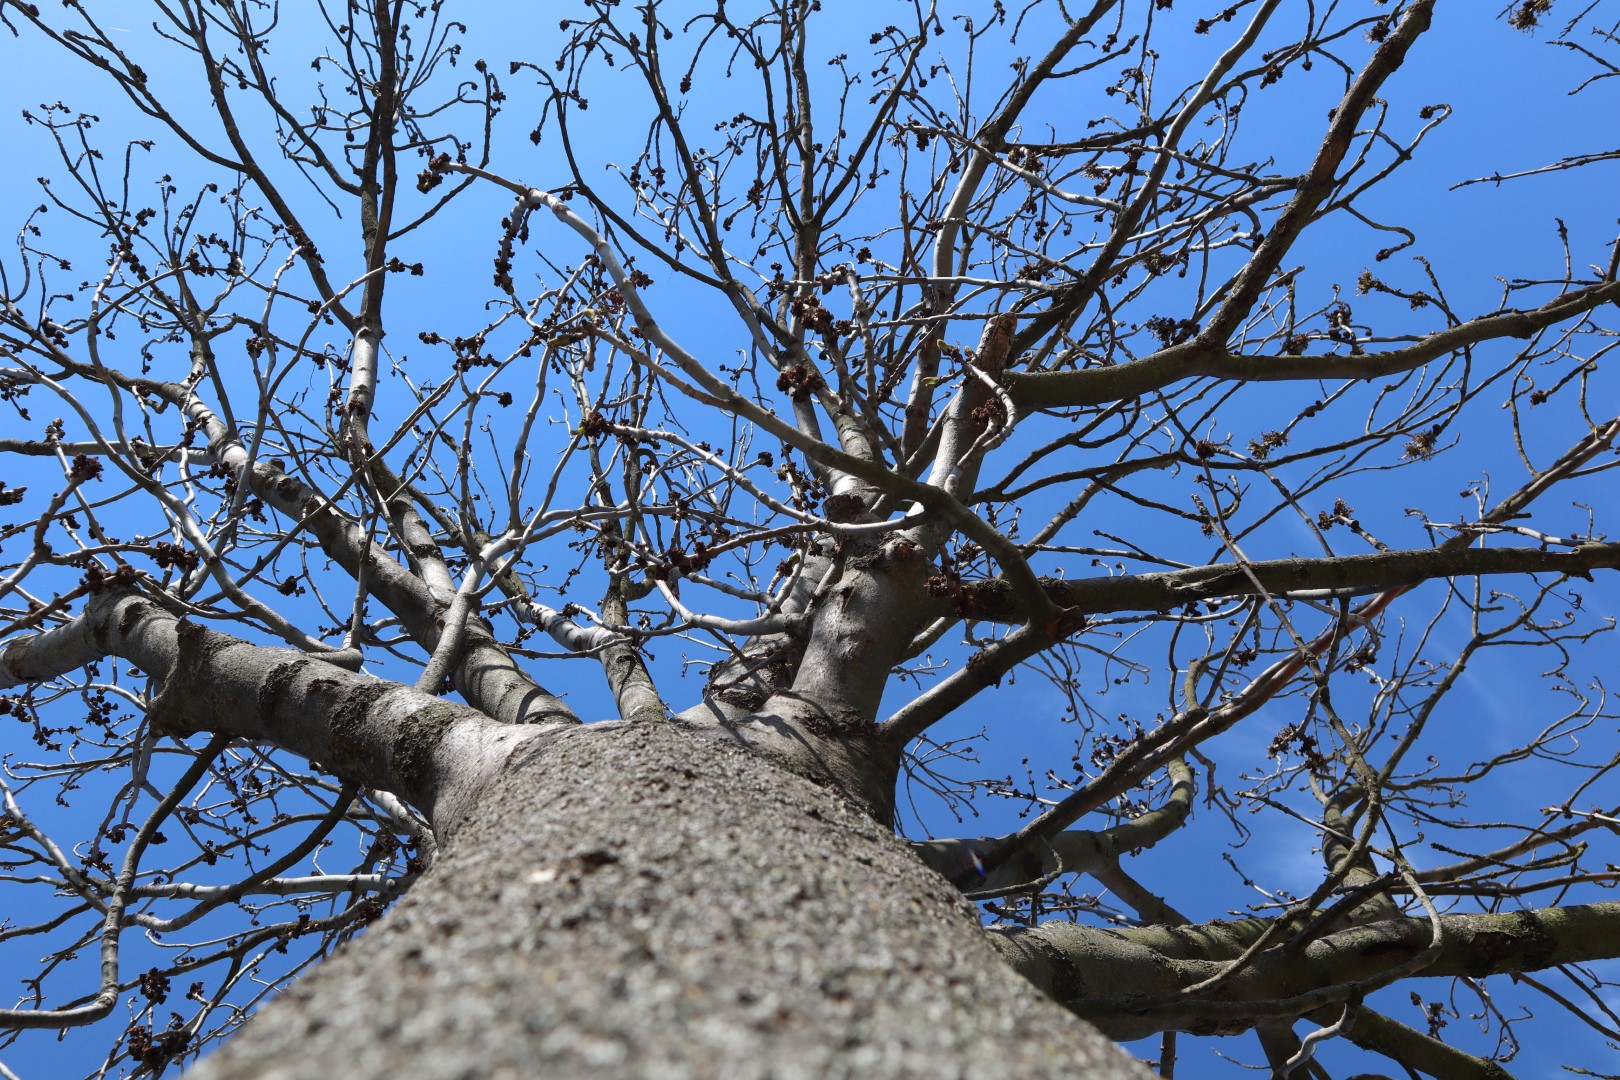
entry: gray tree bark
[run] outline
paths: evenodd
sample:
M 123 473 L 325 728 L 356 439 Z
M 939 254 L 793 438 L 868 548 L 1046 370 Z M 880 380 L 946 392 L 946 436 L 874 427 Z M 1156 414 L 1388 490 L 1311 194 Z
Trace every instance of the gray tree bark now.
M 1135 1077 L 1149 1075 L 1124 1052 L 1046 998 L 1002 961 L 966 902 L 863 809 L 829 789 L 689 725 L 617 723 L 542 735 L 513 754 L 430 872 L 380 922 L 294 986 L 193 1074 L 201 1080 L 302 1078 L 316 1062 L 352 1077 L 716 1076 L 737 1077 Z

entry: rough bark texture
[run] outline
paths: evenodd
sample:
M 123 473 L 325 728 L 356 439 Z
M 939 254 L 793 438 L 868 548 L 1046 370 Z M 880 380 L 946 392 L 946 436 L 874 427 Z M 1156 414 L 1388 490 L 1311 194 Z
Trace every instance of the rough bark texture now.
M 383 921 L 299 983 L 191 1075 L 203 1080 L 303 1078 L 315 1062 L 341 1063 L 347 1077 L 723 1076 L 730 1077 L 1136 1077 L 1148 1075 L 1123 1052 L 1050 1002 L 1002 962 L 967 905 L 884 829 L 829 790 L 675 725 L 623 725 L 554 735 L 505 771 L 436 866 Z

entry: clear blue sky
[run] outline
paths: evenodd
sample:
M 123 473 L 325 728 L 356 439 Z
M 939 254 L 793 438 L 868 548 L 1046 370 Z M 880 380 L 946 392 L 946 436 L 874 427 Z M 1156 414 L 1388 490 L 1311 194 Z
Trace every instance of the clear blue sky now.
M 1374 206 L 1418 232 L 1418 250 L 1432 261 L 1460 314 L 1489 310 L 1498 303 L 1501 276 L 1557 277 L 1562 271 L 1554 216 L 1568 224 L 1578 263 L 1605 261 L 1616 230 L 1615 163 L 1560 177 L 1447 190 L 1461 179 L 1540 166 L 1564 154 L 1605 149 L 1617 142 L 1613 92 L 1601 86 L 1571 100 L 1566 93 L 1586 70 L 1542 36 L 1515 33 L 1493 17 L 1499 5 L 1464 2 L 1441 4 L 1436 25 L 1384 93 L 1407 116 L 1426 103 L 1447 102 L 1456 112 Z M 170 164 L 173 139 L 149 128 L 91 74 L 66 65 L 26 30 L 21 38 L 0 37 L 0 231 L 9 236 L 39 198 L 35 176 L 63 174 L 44 131 L 20 122 L 20 109 L 56 100 L 99 114 L 108 151 L 131 137 L 158 137 L 147 174 L 169 170 L 194 180 L 193 166 Z M 1074 734 L 1055 719 L 1061 703 L 1045 683 L 1023 676 L 960 717 L 957 734 L 1016 718 L 1018 736 L 989 742 L 978 770 L 987 775 L 1017 773 L 1025 756 L 1040 770 L 1067 764 Z M 1230 833 L 1208 819 L 1141 860 L 1148 880 L 1196 918 L 1216 918 L 1253 900 L 1223 860 Z M 1533 656 L 1496 665 L 1457 695 L 1452 751 L 1513 742 L 1525 720 L 1548 709 Z M 465 266 L 429 263 L 430 272 L 410 299 L 423 323 L 484 299 L 496 228 L 506 196 L 466 199 L 433 235 L 476 239 L 459 247 Z M 1246 107 L 1247 146 L 1273 148 L 1279 173 L 1301 168 L 1335 94 L 1331 77 L 1257 93 Z M 1489 471 L 1508 489 L 1518 470 L 1505 437 L 1493 449 L 1487 440 L 1391 482 L 1369 476 L 1356 494 L 1361 504 L 1456 505 L 1458 492 Z M 479 3 L 460 13 L 473 22 L 467 55 L 488 57 L 501 73 L 508 59 L 548 60 L 555 52 L 556 17 L 509 4 Z M 1324 300 L 1335 283 L 1349 290 L 1387 237 L 1349 223 L 1317 230 L 1292 261 L 1308 264 L 1299 288 Z M 1320 878 L 1308 831 L 1272 822 L 1234 856 L 1247 873 L 1271 885 L 1304 891 Z M 71 1032 L 63 1043 L 35 1035 L 0 1053 L 0 1060 L 26 1080 L 93 1070 L 107 1050 L 102 1031 Z M 535 94 L 516 76 L 496 168 L 542 187 L 562 180 L 563 170 L 521 138 Z M 603 90 L 594 98 L 582 152 L 612 161 L 640 140 L 639 128 L 621 121 L 625 105 Z M 1183 1077 L 1253 1076 L 1212 1056 L 1215 1049 L 1254 1063 L 1253 1040 L 1222 1044 L 1184 1039 Z M 1544 1008 L 1538 1045 L 1526 1047 L 1514 1067 L 1522 1077 L 1554 1075 L 1561 1037 L 1579 1031 Z M 1214 750 L 1229 776 L 1260 759 L 1280 720 L 1234 730 Z M 925 826 L 937 833 L 996 833 L 1017 825 L 1017 806 L 991 801 L 978 819 L 959 827 L 935 805 L 924 810 Z M 739 347 L 705 308 L 670 317 L 677 336 L 721 356 Z M 607 715 L 612 709 L 594 665 L 565 666 L 561 685 L 584 716 Z M 1152 716 L 1166 701 L 1161 676 L 1153 682 L 1107 686 L 1106 712 Z M 1236 33 L 1230 23 L 1161 62 L 1164 86 L 1176 86 Z M 850 33 L 854 49 L 864 42 L 866 21 L 887 22 L 884 5 L 827 0 L 830 34 Z M 109 16 L 140 48 L 151 44 L 139 4 L 127 3 Z M 731 87 L 721 83 L 696 87 L 693 114 L 725 113 Z M 0 753 L 27 755 L 33 748 L 24 731 L 0 726 Z M 674 686 L 679 649 L 667 645 L 659 663 L 667 686 Z M 1272 424 L 1269 417 L 1244 417 L 1242 430 L 1227 416 L 1239 441 Z M 151 64 L 156 80 L 186 84 L 185 71 L 159 62 Z M 1538 805 L 1534 787 L 1493 793 L 1492 798 Z M 1611 583 L 1588 589 L 1594 604 L 1617 610 Z M 310 46 L 295 34 L 277 45 L 284 58 Z M 1405 252 L 1390 263 L 1390 276 L 1415 272 Z M 287 62 L 288 80 L 313 78 L 301 63 Z M 1391 542 L 1423 543 L 1416 524 Z M 1388 1006 L 1395 1017 L 1416 1024 L 1415 1009 Z M 95 266 L 101 253 L 89 246 L 74 258 Z M 94 799 L 85 794 L 77 805 L 93 817 Z M 1072 105 L 1052 100 L 1042 107 L 1058 111 Z M 1349 1060 L 1334 1047 L 1323 1058 Z

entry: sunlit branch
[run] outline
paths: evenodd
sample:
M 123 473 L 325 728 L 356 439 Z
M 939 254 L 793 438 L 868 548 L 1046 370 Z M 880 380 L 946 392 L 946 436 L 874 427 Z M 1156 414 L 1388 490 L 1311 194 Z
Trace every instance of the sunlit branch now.
M 1033 373 L 1011 372 L 1004 378 L 1009 392 L 1021 407 L 1034 409 L 1097 405 L 1138 398 L 1187 380 L 1205 378 L 1243 382 L 1369 380 L 1411 371 L 1435 359 L 1499 338 L 1524 338 L 1620 299 L 1620 283 L 1610 281 L 1575 287 L 1536 309 L 1505 311 L 1483 316 L 1427 335 L 1410 345 L 1393 350 L 1327 355 L 1247 355 L 1228 352 L 1223 344 L 1200 339 L 1172 346 L 1142 359 L 1111 367 L 1095 367 L 1074 371 Z

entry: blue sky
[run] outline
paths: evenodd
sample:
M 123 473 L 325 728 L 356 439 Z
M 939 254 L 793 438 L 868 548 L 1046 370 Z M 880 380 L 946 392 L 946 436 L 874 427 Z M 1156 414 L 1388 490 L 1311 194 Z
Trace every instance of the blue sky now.
M 1503 277 L 1555 278 L 1563 272 L 1556 217 L 1568 225 L 1576 265 L 1605 262 L 1616 232 L 1613 162 L 1569 174 L 1450 189 L 1468 178 L 1537 167 L 1566 154 L 1606 149 L 1614 139 L 1612 92 L 1601 84 L 1572 99 L 1566 94 L 1586 69 L 1540 35 L 1516 34 L 1494 18 L 1496 4 L 1441 4 L 1434 27 L 1385 91 L 1395 115 L 1413 116 L 1420 105 L 1446 102 L 1455 111 L 1385 192 L 1367 206 L 1416 230 L 1419 244 L 1378 270 L 1392 282 L 1417 280 L 1411 253 L 1426 255 L 1448 287 L 1451 303 L 1464 316 L 1496 307 Z M 0 34 L 0 133 L 9 151 L 0 162 L 0 232 L 9 235 L 39 198 L 35 177 L 62 173 L 43 131 L 20 122 L 19 109 L 58 100 L 99 114 L 108 149 L 153 132 L 91 77 L 68 66 L 26 31 L 21 40 Z M 429 276 L 392 283 L 420 321 L 456 327 L 460 309 L 483 299 L 505 193 L 475 193 L 417 242 L 429 255 Z M 953 721 L 940 735 L 991 731 L 978 770 L 989 776 L 1018 772 L 1022 758 L 1062 767 L 1073 753 L 1074 731 L 1055 718 L 1061 702 L 1047 684 L 1025 674 Z M 1396 475 L 1364 475 L 1346 490 L 1361 508 L 1414 505 L 1467 508 L 1457 495 L 1488 474 L 1509 491 L 1520 471 L 1507 438 L 1507 416 L 1474 411 L 1482 432 L 1466 450 Z M 1458 692 L 1453 719 L 1435 734 L 1435 753 L 1473 756 L 1511 744 L 1524 722 L 1549 711 L 1534 655 L 1497 661 Z M 1200 918 L 1217 917 L 1252 900 L 1223 859 L 1230 836 L 1208 811 L 1189 833 L 1142 857 L 1145 878 Z M 1302 167 L 1338 90 L 1332 79 L 1290 80 L 1253 96 L 1244 111 L 1249 147 L 1272 147 L 1279 173 Z M 1348 222 L 1322 225 L 1298 251 L 1300 294 L 1324 303 L 1336 284 L 1348 292 L 1387 236 Z M 467 56 L 487 55 L 499 72 L 510 58 L 545 60 L 555 52 L 553 16 L 535 17 L 520 6 L 489 3 L 473 10 Z M 1314 885 L 1318 862 L 1304 827 L 1272 822 L 1232 856 L 1255 879 L 1299 891 Z M 605 79 L 592 101 L 580 153 L 591 160 L 619 161 L 639 143 L 636 96 Z M 95 1030 L 70 1033 L 63 1043 L 32 1036 L 0 1055 L 25 1080 L 91 1069 L 107 1049 Z M 498 169 L 527 182 L 549 187 L 565 176 L 547 144 L 534 150 L 522 136 L 537 95 L 515 75 Z M 678 339 L 722 357 L 741 347 L 708 299 L 668 303 L 662 309 Z M 586 716 L 607 716 L 613 710 L 593 664 L 552 665 L 545 678 Z M 1157 671 L 1152 680 L 1098 686 L 1101 711 L 1149 716 L 1166 706 L 1167 688 Z M 1230 776 L 1258 759 L 1284 717 L 1235 729 L 1211 749 Z M 1165 86 L 1179 86 L 1236 32 L 1230 24 L 1159 60 Z M 1542 1036 L 1519 1057 L 1520 1076 L 1553 1075 L 1561 1034 L 1577 1031 L 1551 1019 L 1533 1028 Z M 829 0 L 829 53 L 844 32 L 859 46 L 871 8 Z M 693 119 L 727 115 L 734 85 L 709 76 L 693 92 Z M 1184 1039 L 1183 1076 L 1251 1075 L 1212 1057 L 1206 1046 Z M 961 831 L 992 834 L 1017 825 L 1017 806 L 989 800 Z M 1226 413 L 1219 434 L 1242 441 L 1277 423 L 1274 416 Z M 173 138 L 161 136 L 142 172 L 170 171 L 193 182 L 202 175 L 169 156 Z M 1266 534 L 1277 554 L 1308 549 L 1308 534 L 1296 525 Z M 665 687 L 675 686 L 682 649 L 671 643 L 656 649 Z M 1258 399 L 1287 418 L 1317 391 L 1309 390 Z M 1529 780 L 1489 798 L 1533 806 L 1544 794 Z M 1602 580 L 1584 591 L 1600 612 L 1617 610 L 1612 585 Z M 1426 542 L 1416 522 L 1403 522 L 1385 540 L 1414 546 Z M 959 827 L 937 806 L 925 810 L 923 826 L 944 835 Z M 27 753 L 27 736 L 0 728 L 0 753 Z M 189 77 L 179 65 L 156 65 L 153 78 L 184 87 Z M 141 20 L 119 8 L 130 41 L 151 44 Z M 1213 1047 L 1252 1063 L 1257 1055 L 1247 1038 Z M 1577 531 L 1579 512 L 1553 509 L 1552 526 Z M 1393 319 L 1416 317 L 1362 298 L 1357 307 Z M 1432 589 L 1395 614 L 1423 619 Z M 453 243 L 465 262 L 433 261 L 437 245 Z M 300 63 L 287 63 L 289 86 L 316 78 Z M 1541 450 L 1563 445 L 1565 431 L 1537 432 Z M 1092 103 L 1041 102 L 1057 118 Z M 1467 630 L 1450 615 L 1437 632 L 1456 640 Z M 1585 497 L 1613 504 L 1612 490 L 1590 484 Z M 284 53 L 307 48 L 296 25 Z M 76 259 L 93 266 L 101 254 L 89 245 Z

